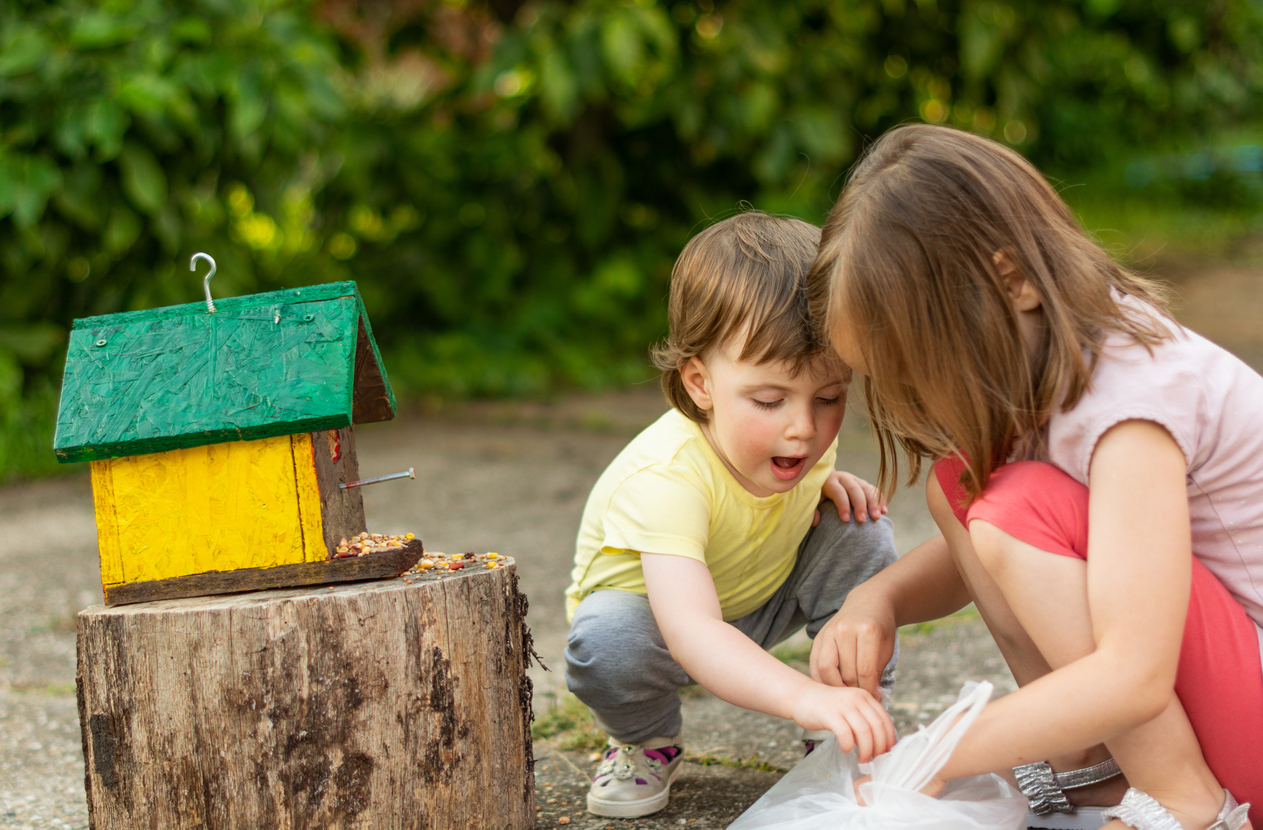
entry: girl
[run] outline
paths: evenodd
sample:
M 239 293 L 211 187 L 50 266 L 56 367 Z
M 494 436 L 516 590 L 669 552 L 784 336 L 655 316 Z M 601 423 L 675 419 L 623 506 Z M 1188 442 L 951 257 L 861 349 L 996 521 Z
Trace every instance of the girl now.
M 1022 688 L 987 707 L 940 773 L 942 780 L 1012 767 L 1035 812 L 1066 813 L 1034 826 L 1074 827 L 1076 805 L 1114 805 L 1096 818 L 1144 830 L 1248 827 L 1246 800 L 1263 805 L 1263 689 L 1259 626 L 1263 617 L 1263 379 L 1237 359 L 1171 320 L 1159 287 L 1120 267 L 1084 233 L 1052 187 L 1018 154 L 988 139 L 939 126 L 913 125 L 887 132 L 861 160 L 826 225 L 810 285 L 814 319 L 823 319 L 840 356 L 866 377 L 866 395 L 882 453 L 880 485 L 887 492 L 898 475 L 896 449 L 905 450 L 913 482 L 924 458 L 936 460 L 926 496 L 941 533 L 852 593 L 838 616 L 853 636 L 833 638 L 813 653 L 813 675 L 869 688 L 899 625 L 943 615 L 974 601 Z

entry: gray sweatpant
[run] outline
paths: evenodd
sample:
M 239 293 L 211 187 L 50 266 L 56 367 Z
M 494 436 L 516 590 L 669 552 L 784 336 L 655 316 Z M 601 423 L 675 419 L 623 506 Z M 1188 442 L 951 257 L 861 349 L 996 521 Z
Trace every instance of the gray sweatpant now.
M 620 590 L 597 590 L 584 599 L 575 612 L 565 652 L 567 685 L 572 692 L 592 710 L 599 726 L 613 738 L 628 743 L 678 735 L 683 727 L 678 689 L 696 682 L 674 661 L 656 623 L 647 596 Z M 862 523 L 841 521 L 833 505 L 823 504 L 820 524 L 810 530 L 800 545 L 794 570 L 766 605 L 730 624 L 767 650 L 804 627 L 812 639 L 841 606 L 850 590 L 896 560 L 892 526 L 888 518 Z M 887 689 L 893 684 L 898 645 L 880 680 Z

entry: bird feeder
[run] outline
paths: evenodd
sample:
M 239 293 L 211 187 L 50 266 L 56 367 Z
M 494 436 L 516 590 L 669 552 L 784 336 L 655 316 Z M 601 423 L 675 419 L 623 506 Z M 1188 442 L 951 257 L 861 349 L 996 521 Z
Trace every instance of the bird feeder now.
M 71 332 L 55 438 L 55 451 L 60 462 L 90 462 L 106 605 L 398 575 L 415 563 L 422 553 L 419 539 L 390 552 L 340 559 L 336 552 L 341 541 L 367 531 L 360 490 L 343 486 L 359 478 L 353 424 L 393 419 L 396 404 L 360 293 L 352 281 L 219 300 L 169 307 L 77 319 Z

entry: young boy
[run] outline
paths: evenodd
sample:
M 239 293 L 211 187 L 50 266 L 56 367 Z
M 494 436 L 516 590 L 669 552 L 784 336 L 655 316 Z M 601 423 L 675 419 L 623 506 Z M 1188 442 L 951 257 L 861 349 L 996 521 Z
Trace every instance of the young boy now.
M 894 727 L 880 700 L 865 689 L 843 687 L 836 667 L 848 644 L 827 625 L 851 589 L 896 559 L 891 527 L 874 487 L 833 467 L 851 371 L 822 343 L 807 315 L 804 281 L 819 244 L 821 230 L 804 222 L 750 211 L 713 225 L 689 242 L 674 267 L 669 303 L 670 335 L 654 353 L 672 409 L 633 440 L 601 475 L 585 507 L 566 607 L 571 624 L 566 653 L 568 686 L 591 710 L 611 740 L 588 796 L 588 811 L 607 817 L 636 817 L 662 810 L 683 758 L 679 688 L 696 682 L 728 703 L 794 720 L 806 730 L 830 730 L 845 751 L 857 745 L 864 761 L 894 745 Z M 813 639 L 812 680 L 765 652 L 802 626 Z M 881 677 L 886 689 L 893 680 L 894 658 Z

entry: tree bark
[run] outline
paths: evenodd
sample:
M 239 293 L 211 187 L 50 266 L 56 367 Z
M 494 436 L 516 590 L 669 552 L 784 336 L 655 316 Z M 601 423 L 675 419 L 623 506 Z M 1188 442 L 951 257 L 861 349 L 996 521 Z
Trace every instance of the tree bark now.
M 532 649 L 513 560 L 498 569 L 471 568 L 464 571 L 318 589 L 298 589 L 86 609 L 78 620 L 78 689 L 90 819 L 93 830 L 116 828 L 373 828 L 479 828 L 513 830 L 534 826 L 533 765 L 530 737 L 530 682 L 524 671 Z

